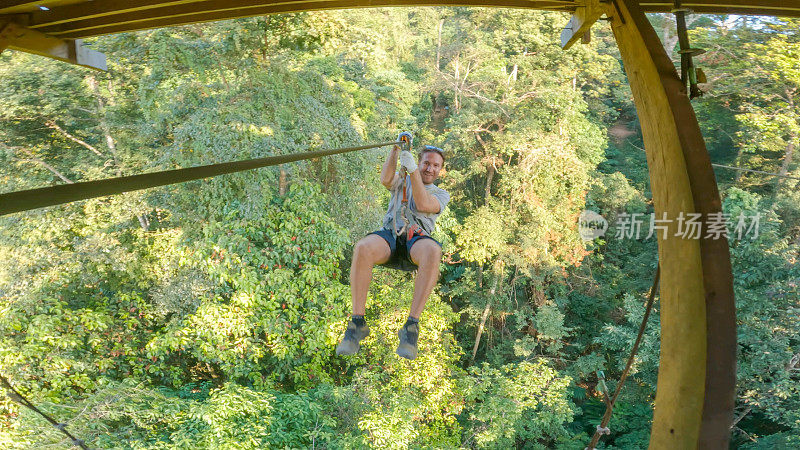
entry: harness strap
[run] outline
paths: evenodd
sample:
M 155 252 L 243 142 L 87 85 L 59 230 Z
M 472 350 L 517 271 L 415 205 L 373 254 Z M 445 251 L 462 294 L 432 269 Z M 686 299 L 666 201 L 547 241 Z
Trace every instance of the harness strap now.
M 407 171 L 405 167 L 401 167 L 400 174 L 401 182 L 400 186 L 401 192 L 401 202 L 399 206 L 395 211 L 393 228 L 396 236 L 400 237 L 405 233 L 409 226 L 409 221 L 407 217 L 408 205 L 407 185 L 406 181 Z M 402 133 L 399 138 L 402 150 L 410 150 L 411 141 L 408 133 Z M 397 228 L 398 220 L 398 212 L 402 220 L 403 226 L 399 229 Z

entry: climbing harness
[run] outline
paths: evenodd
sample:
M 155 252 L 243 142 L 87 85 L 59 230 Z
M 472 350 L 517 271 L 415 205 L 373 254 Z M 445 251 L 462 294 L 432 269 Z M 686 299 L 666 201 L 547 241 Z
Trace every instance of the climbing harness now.
M 383 147 L 402 143 L 397 141 L 391 141 L 375 144 L 344 148 L 314 151 L 209 165 L 93 181 L 83 182 L 0 194 L 0 216 L 17 212 L 82 200 L 178 183 L 264 167 L 361 150 Z
M 674 7 L 671 11 L 676 17 L 677 30 L 681 59 L 681 81 L 684 85 L 689 84 L 689 96 L 690 100 L 703 95 L 703 92 L 699 89 L 698 83 L 707 83 L 706 77 L 701 68 L 694 67 L 693 57 L 705 53 L 705 50 L 697 48 L 690 47 L 685 17 L 686 13 L 692 13 L 692 10 L 682 7 L 680 0 L 675 0 Z
M 15 390 L 6 377 L 0 374 L 0 382 L 5 388 L 10 399 L 22 406 L 24 406 L 37 413 L 47 420 L 50 424 L 68 437 L 73 445 L 88 450 L 88 448 L 83 440 L 77 438 L 68 431 L 65 423 L 60 423 L 45 413 L 40 410 L 35 406 L 26 398 L 16 390 Z
M 409 222 L 407 214 L 409 213 L 406 177 L 407 171 L 403 166 L 400 171 L 401 183 L 400 188 L 402 193 L 400 203 L 395 209 L 393 215 L 394 221 L 393 225 L 395 236 L 400 237 L 406 235 L 406 239 L 409 240 L 416 234 L 423 235 L 427 235 L 425 230 L 416 225 L 409 227 Z M 407 132 L 402 132 L 398 138 L 400 142 L 407 143 L 407 148 L 411 148 L 411 134 Z M 424 149 L 438 152 L 443 156 L 444 150 L 435 146 L 425 145 Z M 403 227 L 398 228 L 397 224 L 403 222 Z
M 634 343 L 625 368 L 616 387 L 613 395 L 609 400 L 605 386 L 603 371 L 598 371 L 599 384 L 601 385 L 606 405 L 606 409 L 601 421 L 600 425 L 597 425 L 596 430 L 588 446 L 584 450 L 594 450 L 601 436 L 610 434 L 609 424 L 615 403 L 632 366 L 633 360 L 638 351 L 654 302 L 655 294 L 657 290 L 660 278 L 660 264 L 656 269 L 652 286 L 649 295 L 644 314 L 639 329 L 638 334 Z
M 408 207 L 408 201 L 406 177 L 407 171 L 405 167 L 401 167 L 399 174 L 401 181 L 400 188 L 402 193 L 400 206 L 395 209 L 393 225 L 394 231 L 397 237 L 404 235 L 409 225 L 409 221 L 407 217 Z M 408 132 L 403 132 L 398 136 L 398 140 L 400 143 L 401 151 L 411 151 L 412 135 Z M 398 219 L 402 220 L 403 225 L 398 230 L 397 226 L 399 222 Z

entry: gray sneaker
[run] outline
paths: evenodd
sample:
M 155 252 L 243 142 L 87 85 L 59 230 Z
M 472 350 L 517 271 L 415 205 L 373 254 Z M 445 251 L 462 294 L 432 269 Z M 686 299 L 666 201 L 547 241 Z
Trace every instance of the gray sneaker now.
M 400 356 L 407 359 L 412 360 L 416 358 L 418 352 L 417 348 L 419 332 L 419 324 L 413 323 L 402 327 L 398 332 L 400 340 L 396 353 Z
M 343 338 L 336 348 L 336 355 L 351 355 L 357 353 L 360 348 L 360 341 L 367 337 L 369 334 L 369 330 L 368 325 L 358 326 L 351 320 L 348 325 Z

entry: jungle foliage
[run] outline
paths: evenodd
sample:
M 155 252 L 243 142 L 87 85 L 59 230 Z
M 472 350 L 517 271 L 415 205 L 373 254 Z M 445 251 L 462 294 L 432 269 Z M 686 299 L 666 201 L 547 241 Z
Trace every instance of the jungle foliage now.
M 338 358 L 333 351 L 345 328 L 350 305 L 348 275 L 352 243 L 379 226 L 388 197 L 377 176 L 387 150 L 368 150 L 0 217 L 0 366 L 17 388 L 95 448 L 462 448 L 584 449 L 604 410 L 596 371 L 602 370 L 613 390 L 636 334 L 657 261 L 655 240 L 615 238 L 619 214 L 653 212 L 640 129 L 617 49 L 606 25 L 597 24 L 591 43 L 562 52 L 558 36 L 567 18 L 563 14 L 479 8 L 393 8 L 275 15 L 101 37 L 89 43 L 109 56 L 109 72 L 99 73 L 12 51 L 0 54 L 0 189 L 4 192 L 181 167 L 383 141 L 411 129 L 418 143 L 446 148 L 448 164 L 439 184 L 453 195 L 450 205 L 436 224 L 445 253 L 440 282 L 421 319 L 420 357 L 410 363 L 393 354 L 413 291 L 413 275 L 377 268 L 365 317 L 372 331 L 357 356 Z M 731 239 L 739 329 L 739 381 L 732 447 L 755 449 L 800 447 L 800 200 L 795 179 L 721 169 L 717 174 L 726 214 L 761 215 L 758 238 Z M 697 15 L 691 25 L 692 41 L 709 52 L 696 59 L 709 76 L 706 95 L 694 102 L 713 162 L 797 177 L 800 85 L 800 21 Z M 630 377 L 617 406 L 603 448 L 637 449 L 647 447 L 659 358 L 658 303 Z M 8 448 L 68 447 L 63 435 L 28 410 L 0 396 L 0 446 Z M 612 225 L 604 237 L 585 244 L 577 233 L 578 215 L 587 208 L 601 213 Z M 675 60 L 675 23 L 667 14 L 650 17 Z

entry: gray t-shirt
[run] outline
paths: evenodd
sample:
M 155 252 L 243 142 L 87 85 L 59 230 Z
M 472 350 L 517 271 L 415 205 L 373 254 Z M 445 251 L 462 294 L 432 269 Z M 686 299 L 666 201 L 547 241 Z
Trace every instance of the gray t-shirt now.
M 410 225 L 415 224 L 419 226 L 429 234 L 433 233 L 435 226 L 435 220 L 444 210 L 450 199 L 449 193 L 433 184 L 425 184 L 425 189 L 439 201 L 440 205 L 439 213 L 424 213 L 417 210 L 412 193 L 412 188 L 410 179 L 410 175 L 406 175 L 406 185 L 408 204 L 406 215 Z M 395 211 L 401 209 L 402 195 L 401 191 L 402 181 L 398 176 L 391 187 L 391 196 L 387 213 L 383 222 L 383 227 L 392 230 L 399 229 L 405 224 L 401 223 L 395 224 Z

